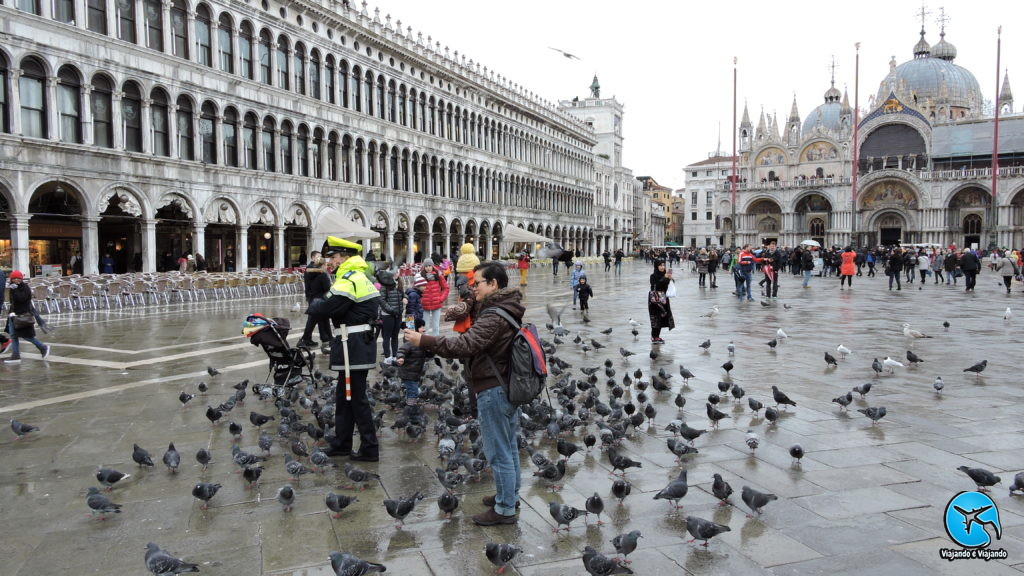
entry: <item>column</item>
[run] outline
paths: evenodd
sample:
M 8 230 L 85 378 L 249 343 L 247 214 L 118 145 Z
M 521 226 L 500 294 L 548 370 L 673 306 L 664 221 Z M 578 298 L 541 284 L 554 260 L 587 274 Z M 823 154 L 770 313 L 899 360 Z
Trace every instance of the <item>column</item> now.
M 152 129 L 152 123 L 151 110 L 152 100 L 147 98 L 142 98 L 140 114 L 142 114 L 140 119 L 141 123 L 143 152 L 147 154 L 153 154 L 154 148 Z
M 21 107 L 20 96 L 20 77 L 22 74 L 21 68 L 11 68 L 8 75 L 10 79 L 6 92 L 10 108 L 10 113 L 9 117 L 12 134 L 22 134 L 21 117 L 20 111 Z
M 193 62 L 199 62 L 199 51 L 196 33 L 196 12 L 193 10 L 188 10 L 186 14 L 186 31 L 188 41 L 192 43 L 192 45 L 188 47 L 189 51 L 189 60 Z M 270 56 L 274 56 L 272 52 Z
M 172 32 L 172 20 L 170 14 L 172 4 L 171 0 L 164 0 L 161 2 L 162 6 L 162 13 L 161 17 L 162 25 L 162 38 L 164 49 L 164 53 L 173 54 L 174 50 Z
M 226 149 L 223 144 L 223 125 L 224 117 L 219 114 L 214 116 L 213 136 L 214 164 L 219 164 L 225 166 L 231 166 L 226 157 Z M 242 147 L 240 146 L 241 140 L 236 125 L 236 132 L 235 136 L 236 144 L 236 158 L 233 159 L 234 163 L 238 165 L 238 153 Z M 199 133 L 199 145 L 200 153 L 199 160 L 203 161 L 204 147 L 202 143 L 202 135 Z M 202 123 L 200 111 L 200 128 Z
M 451 236 L 450 232 L 446 231 L 443 235 L 443 246 L 442 257 L 443 257 L 451 253 L 452 250 L 451 245 Z
M 45 96 L 47 104 L 46 110 L 47 112 L 47 128 L 48 134 L 46 135 L 49 140 L 57 141 L 60 137 L 60 129 L 58 103 L 56 92 L 58 81 L 58 77 L 46 77 Z M 15 114 L 20 116 L 20 110 L 12 110 Z
M 157 221 L 154 219 L 144 219 L 142 222 L 142 238 L 143 272 L 152 272 L 156 271 L 157 254 L 156 249 L 156 227 Z
M 385 233 L 385 249 L 388 261 L 394 264 L 395 262 L 395 237 L 396 233 L 390 232 Z
M 276 226 L 274 230 L 274 267 L 277 269 L 281 269 L 285 267 L 285 226 Z
M 205 231 L 206 223 L 198 220 L 193 223 L 194 227 L 192 237 L 192 250 L 193 254 L 198 253 L 203 254 L 205 258 L 207 252 L 205 242 Z
M 175 102 L 170 102 L 168 105 L 168 145 L 169 158 L 179 158 L 178 141 L 177 114 L 178 107 Z
M 235 256 L 236 266 L 236 271 L 241 272 L 245 272 L 249 269 L 248 256 L 248 226 L 239 224 L 236 230 Z
M 111 119 L 112 123 L 111 128 L 112 132 L 113 148 L 119 150 L 125 149 L 124 142 L 124 132 L 122 124 L 123 120 L 122 105 L 123 92 L 115 90 L 112 94 L 111 103 L 112 108 L 111 113 Z
M 91 92 L 94 87 L 90 84 L 83 84 L 80 91 L 81 131 L 82 143 L 88 145 L 94 144 L 93 118 L 93 113 L 91 103 Z
M 12 249 L 13 253 L 12 264 L 13 269 L 22 271 L 26 275 L 31 274 L 30 265 L 29 238 L 29 222 L 32 216 L 31 214 L 12 214 L 10 222 L 11 228 Z
M 99 218 L 91 216 L 83 216 L 81 219 L 82 242 L 83 274 L 97 274 L 99 257 L 98 252 L 100 248 L 98 238 L 98 226 Z
M 75 26 L 82 30 L 87 29 L 87 2 L 84 0 L 74 0 L 74 16 Z
M 145 12 L 145 8 L 143 0 L 128 0 L 134 4 L 134 13 L 135 17 L 134 21 L 136 44 L 143 47 L 147 46 L 147 36 Z
M 415 250 L 414 245 L 414 232 L 411 227 L 406 233 L 407 244 L 406 259 L 406 263 L 411 264 L 413 263 Z M 26 244 L 27 246 L 27 239 Z
M 117 0 L 106 0 L 105 4 L 106 28 L 108 36 L 113 38 L 118 36 L 117 31 L 117 12 L 116 8 L 117 4 Z M 87 13 L 83 13 L 82 21 L 87 22 Z
M 493 234 L 488 234 L 485 238 L 485 248 L 484 253 L 485 255 L 484 260 L 489 260 L 492 258 L 493 242 Z M 499 258 L 503 255 L 499 254 Z

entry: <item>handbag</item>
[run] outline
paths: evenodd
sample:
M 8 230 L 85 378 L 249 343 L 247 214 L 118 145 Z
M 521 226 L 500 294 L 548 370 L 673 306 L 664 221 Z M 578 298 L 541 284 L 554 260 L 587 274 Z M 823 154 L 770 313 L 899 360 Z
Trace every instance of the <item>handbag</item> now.
M 676 296 L 676 287 L 674 281 L 670 281 L 669 285 L 664 295 L 668 298 L 672 298 Z
M 13 319 L 13 324 L 15 329 L 23 329 L 31 327 L 35 325 L 35 316 L 30 312 L 26 312 L 15 315 Z

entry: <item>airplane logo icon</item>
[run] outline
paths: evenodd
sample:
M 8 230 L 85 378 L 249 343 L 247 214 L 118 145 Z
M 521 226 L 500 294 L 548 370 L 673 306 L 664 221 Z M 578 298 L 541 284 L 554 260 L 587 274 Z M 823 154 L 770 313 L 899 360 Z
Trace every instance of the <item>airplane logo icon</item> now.
M 976 523 L 982 526 L 987 524 L 993 526 L 996 530 L 996 535 L 997 539 L 1001 539 L 1001 529 L 997 522 L 990 520 L 983 520 L 979 518 L 980 515 L 994 507 L 994 505 L 988 505 L 973 509 L 969 511 L 965 510 L 959 506 L 953 505 L 954 510 L 963 516 L 965 531 L 970 534 L 972 524 Z
M 1002 529 L 999 511 L 995 503 L 988 495 L 978 492 L 970 492 L 964 491 L 951 498 L 946 507 L 944 518 L 944 522 L 947 534 L 953 542 L 965 548 L 986 548 L 991 544 L 993 534 L 996 539 L 1001 539 Z M 989 532 L 989 528 L 993 528 L 993 532 Z

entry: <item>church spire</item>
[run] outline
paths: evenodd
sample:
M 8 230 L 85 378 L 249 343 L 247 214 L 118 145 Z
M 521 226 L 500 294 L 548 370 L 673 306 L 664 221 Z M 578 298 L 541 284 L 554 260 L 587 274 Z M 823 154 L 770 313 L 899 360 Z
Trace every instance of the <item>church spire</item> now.
M 799 122 L 800 118 L 797 105 L 797 101 L 795 93 L 794 93 L 789 120 L 790 122 L 795 121 Z
M 1000 113 L 1013 113 L 1013 98 L 1008 77 L 1008 71 L 1004 71 L 1004 77 L 998 100 L 998 104 Z
M 600 86 L 596 72 L 595 72 L 592 83 L 590 86 L 591 98 L 600 98 Z

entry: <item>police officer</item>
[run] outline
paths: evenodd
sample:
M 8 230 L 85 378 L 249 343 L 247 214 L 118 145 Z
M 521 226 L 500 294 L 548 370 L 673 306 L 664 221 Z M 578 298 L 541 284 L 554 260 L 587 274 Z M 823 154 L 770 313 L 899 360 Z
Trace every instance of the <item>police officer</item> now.
M 326 453 L 331 456 L 349 456 L 353 461 L 376 462 L 379 458 L 379 448 L 373 420 L 373 414 L 368 400 L 367 381 L 368 371 L 376 365 L 376 335 L 369 322 L 377 317 L 380 295 L 365 271 L 371 268 L 360 255 L 362 245 L 339 238 L 329 236 L 323 245 L 321 252 L 330 267 L 336 267 L 334 282 L 322 301 L 310 306 L 316 314 L 331 318 L 340 328 L 340 336 L 336 336 L 331 355 L 331 369 L 340 371 L 336 394 L 335 431 L 337 440 Z M 358 429 L 360 440 L 359 449 L 353 452 L 352 448 L 354 427 Z

